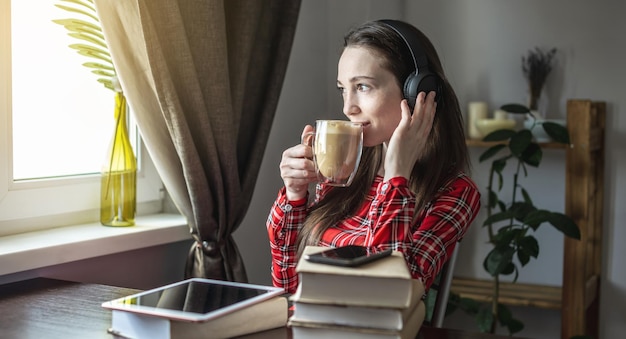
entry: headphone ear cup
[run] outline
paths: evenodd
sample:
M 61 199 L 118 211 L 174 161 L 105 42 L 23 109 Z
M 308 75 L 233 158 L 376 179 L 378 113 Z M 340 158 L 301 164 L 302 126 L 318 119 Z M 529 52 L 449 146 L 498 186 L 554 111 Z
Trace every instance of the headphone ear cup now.
M 404 85 L 403 92 L 404 97 L 407 101 L 412 114 L 415 106 L 418 90 L 420 80 L 415 72 L 409 75 L 405 81 Z
M 407 101 L 411 110 L 411 114 L 413 112 L 415 105 L 417 96 L 420 92 L 424 92 L 427 94 L 432 91 L 438 92 L 436 98 L 440 97 L 439 96 L 439 84 L 438 77 L 433 73 L 426 71 L 427 72 L 416 74 L 415 72 L 410 74 L 405 81 L 403 91 L 404 97 Z

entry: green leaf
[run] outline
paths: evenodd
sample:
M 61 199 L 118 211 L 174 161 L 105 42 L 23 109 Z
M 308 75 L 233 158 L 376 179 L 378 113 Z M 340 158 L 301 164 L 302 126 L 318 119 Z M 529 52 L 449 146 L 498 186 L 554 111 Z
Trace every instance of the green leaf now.
M 506 211 L 506 204 L 501 200 L 499 200 L 498 203 L 499 208 L 501 212 L 502 212 Z
M 92 6 L 93 2 L 93 0 L 59 0 L 63 2 L 73 3 L 84 7 L 90 10 L 91 12 L 96 13 L 96 11 L 95 7 Z
M 525 163 L 534 167 L 538 167 L 541 161 L 542 157 L 542 151 L 539 145 L 535 143 L 531 143 L 522 153 L 520 159 Z
M 490 309 L 482 308 L 478 313 L 476 317 L 476 322 L 478 327 L 481 332 L 490 332 L 492 324 L 493 324 L 494 318 L 493 314 Z
M 73 45 L 70 45 L 71 48 L 76 49 L 79 54 L 89 57 L 95 58 L 108 63 L 112 63 L 112 60 L 108 57 L 108 53 L 104 54 L 100 53 L 97 49 L 93 48 L 90 46 L 82 44 L 77 44 Z
M 523 197 L 525 203 L 526 202 L 528 204 L 533 205 L 532 202 L 532 198 L 531 200 L 530 196 L 527 191 L 523 188 L 521 188 L 521 193 Z
M 109 52 L 105 49 L 100 48 L 98 47 L 85 44 L 70 44 L 69 47 L 76 50 L 81 51 L 88 51 L 90 54 L 99 55 L 109 60 L 110 56 Z
M 454 290 L 449 292 L 448 301 L 445 310 L 445 316 L 447 316 L 453 313 L 458 309 L 459 309 L 460 300 L 461 298 L 459 294 L 455 293 L 454 294 Z M 428 293 L 428 297 L 429 295 L 434 293 L 432 293 Z M 428 310 L 428 305 L 427 308 Z
M 499 324 L 506 325 L 512 318 L 513 320 L 512 313 L 509 308 L 505 305 L 500 303 L 497 304 L 498 316 L 498 321 L 501 323 Z
M 63 9 L 69 12 L 72 12 L 84 15 L 89 17 L 96 21 L 99 21 L 97 16 L 89 12 L 76 8 L 59 4 L 55 4 L 56 7 Z M 95 10 L 92 11 L 95 12 Z
M 549 212 L 548 222 L 565 235 L 571 238 L 575 239 L 580 240 L 581 236 L 579 228 L 576 224 L 571 218 L 564 214 L 556 212 Z
M 73 36 L 70 34 L 79 34 L 91 37 L 99 41 L 105 41 L 102 31 L 86 26 L 78 24 L 73 24 L 63 26 L 69 31 L 68 35 Z M 52 21 L 58 23 L 58 20 L 54 20 Z
M 484 136 L 483 141 L 491 142 L 504 141 L 509 140 L 515 133 L 515 131 L 511 130 L 501 129 L 493 132 L 492 132 L 485 137 Z
M 534 210 L 527 214 L 525 218 L 523 220 L 524 223 L 530 226 L 533 230 L 537 230 L 540 225 L 545 222 L 549 221 L 551 217 L 551 212 L 544 210 Z
M 512 136 L 509 143 L 509 148 L 512 154 L 516 156 L 516 157 L 520 157 L 532 142 L 532 134 L 527 130 L 521 130 Z
M 539 245 L 537 239 L 531 235 L 528 235 L 518 240 L 519 251 L 532 257 L 537 258 L 539 254 Z
M 496 213 L 491 215 L 492 216 L 487 217 L 483 223 L 483 225 L 487 225 L 496 223 L 501 221 L 508 220 L 514 217 L 514 213 L 510 210 L 506 210 L 506 211 Z
M 518 104 L 505 104 L 499 108 L 509 113 L 519 114 L 523 114 L 530 113 L 530 109 L 525 106 Z
M 555 123 L 546 121 L 547 122 L 543 122 L 542 126 L 546 133 L 556 142 L 565 144 L 569 144 L 570 142 L 568 130 L 560 124 Z
M 506 147 L 506 145 L 502 144 L 498 144 L 489 148 L 479 156 L 479 162 L 482 162 L 492 157 L 500 151 Z
M 92 73 L 93 73 L 100 76 L 110 77 L 114 77 L 116 75 L 113 73 L 101 70 L 93 70 Z
M 504 247 L 496 247 L 490 251 L 484 261 L 483 265 L 487 272 L 494 276 L 501 274 L 507 269 L 512 262 L 512 259 L 515 252 L 515 249 L 509 246 Z
M 506 158 L 502 158 L 492 162 L 492 165 L 490 170 L 491 172 L 496 174 L 498 192 L 502 189 L 503 185 L 503 179 L 502 172 L 506 165 Z
M 524 327 L 523 323 L 513 317 L 512 313 L 508 307 L 498 302 L 498 320 L 502 326 L 506 326 L 511 334 L 518 332 Z
M 507 159 L 511 157 L 509 156 L 502 158 L 496 160 L 492 162 L 492 169 L 497 172 L 500 173 L 502 173 L 503 169 L 506 167 Z
M 492 209 L 495 208 L 498 201 L 498 197 L 496 193 L 492 190 L 490 190 L 488 194 L 488 207 Z
M 97 33 L 95 34 L 100 34 L 102 31 L 101 27 L 95 24 L 81 19 L 70 18 L 68 19 L 60 19 L 52 20 L 53 22 L 63 26 L 68 30 L 73 31 L 80 31 L 82 30 Z
M 480 304 L 476 301 L 474 299 L 468 298 L 460 298 L 459 303 L 458 305 L 460 309 L 467 313 L 471 315 L 475 315 L 478 314 L 480 308 Z
M 55 4 L 55 6 L 70 13 L 77 15 L 83 19 L 75 18 L 57 19 L 51 21 L 62 26 L 68 31 L 69 36 L 83 43 L 73 44 L 68 47 L 76 50 L 79 54 L 90 58 L 94 58 L 99 60 L 104 63 L 83 63 L 86 67 L 92 69 L 91 72 L 101 77 L 96 80 L 107 88 L 115 91 L 120 90 L 113 85 L 113 79 L 116 75 L 113 62 L 109 53 L 107 44 L 101 28 L 98 16 L 93 0 L 58 0 L 71 5 L 59 4 Z
M 509 262 L 500 273 L 502 275 L 508 275 L 512 274 L 516 272 L 516 267 L 514 263 L 513 262 Z
M 107 88 L 111 90 L 116 91 L 116 90 L 113 84 L 111 79 L 100 78 L 96 81 L 102 84 Z
M 111 66 L 103 64 L 92 62 L 85 62 L 87 63 L 83 63 L 82 65 L 88 68 L 98 69 L 107 71 L 111 71 L 115 72 L 115 68 Z
M 510 336 L 511 335 L 518 332 L 522 331 L 524 329 L 524 325 L 520 320 L 516 319 L 511 319 L 506 325 L 509 331 Z
M 68 33 L 68 35 L 76 39 L 85 41 L 91 43 L 95 45 L 103 48 L 107 48 L 107 46 L 104 40 L 97 38 L 99 37 L 94 37 L 93 35 L 82 33 L 84 32 L 76 32 L 74 33 Z
M 523 234 L 523 230 L 519 228 L 503 227 L 499 229 L 494 238 L 495 240 L 496 246 L 505 246 L 510 244 L 515 239 L 521 235 L 519 234 Z
M 517 282 L 519 275 L 519 269 L 518 271 L 517 266 L 512 263 L 513 266 L 515 270 L 515 275 L 512 282 L 515 283 Z
M 535 207 L 531 204 L 524 202 L 516 202 L 510 205 L 512 206 L 509 209 L 513 215 L 515 219 L 521 222 L 525 223 L 527 215 L 536 210 L 536 207 Z
M 521 251 L 518 251 L 517 254 L 518 259 L 523 268 L 530 260 L 530 256 L 528 254 Z

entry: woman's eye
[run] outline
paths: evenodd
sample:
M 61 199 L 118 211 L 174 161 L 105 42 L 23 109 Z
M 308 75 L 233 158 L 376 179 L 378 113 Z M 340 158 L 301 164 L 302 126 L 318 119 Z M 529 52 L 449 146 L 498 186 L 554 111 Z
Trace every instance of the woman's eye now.
M 337 89 L 340 93 L 341 94 L 343 95 L 345 92 L 345 88 L 341 87 L 337 87 Z
M 370 87 L 368 85 L 364 84 L 358 84 L 357 86 L 357 90 L 362 91 L 366 91 L 370 89 Z

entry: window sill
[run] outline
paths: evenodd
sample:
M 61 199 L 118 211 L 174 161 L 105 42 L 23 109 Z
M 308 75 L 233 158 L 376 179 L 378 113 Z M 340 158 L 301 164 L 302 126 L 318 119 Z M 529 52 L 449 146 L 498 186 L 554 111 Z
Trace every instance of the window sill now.
M 13 273 L 90 258 L 191 239 L 188 225 L 186 220 L 183 216 L 174 214 L 154 214 L 136 217 L 136 225 L 132 227 L 108 227 L 95 223 L 70 226 L 0 237 L 0 276 Z

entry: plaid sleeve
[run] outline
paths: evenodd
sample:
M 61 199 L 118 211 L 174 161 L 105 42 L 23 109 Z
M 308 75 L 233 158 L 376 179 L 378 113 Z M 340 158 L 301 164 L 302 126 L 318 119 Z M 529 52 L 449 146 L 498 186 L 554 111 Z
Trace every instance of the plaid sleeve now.
M 476 216 L 480 208 L 480 194 L 475 184 L 462 175 L 448 186 L 440 190 L 436 198 L 427 205 L 418 218 L 414 219 L 415 198 L 408 188 L 406 178 L 393 178 L 389 181 L 380 184 L 370 210 L 371 232 L 367 241 L 368 246 L 375 247 L 380 249 L 391 248 L 403 252 L 413 277 L 422 280 L 427 290 L 450 256 L 457 242 L 462 239 L 467 229 Z
M 297 262 L 296 253 L 296 243 L 298 231 L 305 219 L 307 211 L 306 206 L 307 198 L 295 201 L 288 201 L 286 197 L 284 186 L 279 192 L 277 198 L 274 202 L 267 220 L 266 225 L 269 237 L 272 259 L 271 272 L 273 285 L 284 289 L 289 293 L 294 293 L 297 287 L 298 281 L 297 274 L 295 270 Z

